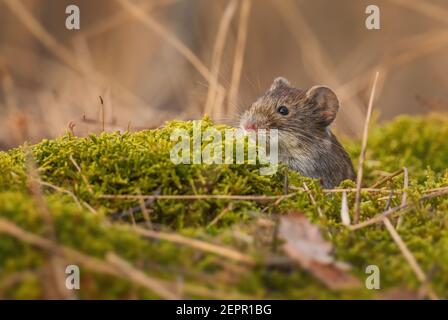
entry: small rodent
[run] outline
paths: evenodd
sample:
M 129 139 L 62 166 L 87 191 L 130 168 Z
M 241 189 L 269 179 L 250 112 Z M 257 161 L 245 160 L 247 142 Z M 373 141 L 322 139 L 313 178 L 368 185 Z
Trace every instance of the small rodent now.
M 335 119 L 339 106 L 338 98 L 332 90 L 324 86 L 317 86 L 304 90 L 292 87 L 286 78 L 279 77 L 275 79 L 269 90 L 249 107 L 242 115 L 240 119 L 240 125 L 244 130 L 273 129 L 278 129 L 279 147 L 278 153 L 280 161 L 287 164 L 290 168 L 305 176 L 319 179 L 324 188 L 332 188 L 340 184 L 345 179 L 354 179 L 355 175 L 350 157 L 331 131 L 329 126 Z

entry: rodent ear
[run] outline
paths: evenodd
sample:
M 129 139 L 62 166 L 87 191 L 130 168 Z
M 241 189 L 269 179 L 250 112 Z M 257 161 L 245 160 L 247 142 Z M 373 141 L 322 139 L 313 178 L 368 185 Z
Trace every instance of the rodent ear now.
M 306 97 L 307 103 L 312 104 L 316 109 L 321 118 L 323 126 L 327 126 L 331 124 L 335 118 L 339 108 L 339 102 L 337 97 L 335 93 L 329 88 L 325 86 L 315 86 L 306 91 Z
M 280 77 L 276 77 L 278 78 L 275 78 L 269 90 L 271 91 L 276 89 L 280 87 L 287 87 L 291 84 L 289 82 L 286 78 Z

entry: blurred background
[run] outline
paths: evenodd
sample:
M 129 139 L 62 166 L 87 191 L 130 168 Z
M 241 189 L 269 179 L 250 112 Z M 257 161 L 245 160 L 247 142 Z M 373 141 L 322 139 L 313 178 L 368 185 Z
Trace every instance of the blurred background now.
M 96 0 L 0 0 L 0 149 L 7 149 L 27 141 L 36 142 L 43 138 L 55 137 L 70 129 L 78 135 L 105 130 L 138 130 L 157 127 L 172 119 L 196 119 L 207 113 L 218 122 L 235 123 L 238 110 L 247 106 L 268 88 L 274 77 L 285 76 L 295 86 L 304 88 L 319 84 L 326 84 L 335 90 L 341 101 L 341 109 L 334 126 L 339 133 L 354 136 L 360 135 L 375 72 L 380 71 L 375 107 L 381 122 L 402 114 L 418 114 L 448 109 L 448 2 L 444 0 L 377 0 L 373 1 L 351 0 Z M 366 30 L 366 6 L 374 4 L 380 8 L 381 30 Z M 80 7 L 80 30 L 67 30 L 65 9 L 71 3 Z

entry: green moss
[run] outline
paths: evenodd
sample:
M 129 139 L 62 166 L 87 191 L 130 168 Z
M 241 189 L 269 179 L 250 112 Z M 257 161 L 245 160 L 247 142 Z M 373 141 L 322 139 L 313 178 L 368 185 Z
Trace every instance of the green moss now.
M 322 299 L 327 298 L 374 298 L 376 292 L 364 289 L 341 291 L 329 290 L 312 276 L 296 267 L 281 268 L 267 265 L 268 258 L 283 255 L 273 239 L 274 228 L 262 227 L 256 222 L 259 216 L 274 220 L 277 215 L 293 210 L 301 210 L 320 226 L 334 246 L 337 258 L 352 265 L 354 274 L 364 283 L 366 266 L 374 264 L 380 266 L 382 291 L 397 287 L 419 290 L 419 282 L 383 225 L 379 224 L 356 231 L 350 231 L 340 224 L 341 193 L 324 193 L 316 181 L 289 172 L 290 185 L 300 187 L 306 182 L 324 216 L 319 216 L 317 207 L 311 203 L 308 194 L 301 192 L 277 204 L 250 201 L 212 200 L 156 200 L 151 207 L 151 222 L 160 228 L 234 248 L 253 257 L 258 263 L 252 268 L 237 266 L 234 262 L 184 246 L 165 241 L 154 241 L 138 237 L 127 222 L 111 223 L 109 216 L 118 211 L 137 205 L 137 201 L 100 198 L 105 194 L 150 194 L 158 192 L 165 195 L 225 194 L 230 195 L 281 195 L 283 191 L 282 167 L 274 176 L 259 175 L 259 165 L 174 165 L 170 159 L 170 150 L 175 142 L 170 141 L 171 132 L 178 127 L 192 132 L 193 122 L 172 121 L 160 129 L 129 133 L 106 133 L 80 138 L 68 134 L 54 140 L 47 140 L 30 147 L 42 180 L 74 193 L 78 199 L 94 208 L 96 214 L 84 206 L 80 209 L 69 195 L 44 186 L 45 195 L 56 231 L 57 242 L 103 260 L 107 252 L 114 252 L 154 277 L 175 282 L 181 278 L 187 282 L 229 294 L 237 294 L 258 298 Z M 368 185 L 379 179 L 382 172 L 393 172 L 404 166 L 409 168 L 410 184 L 407 190 L 409 202 L 416 202 L 426 190 L 448 185 L 448 118 L 442 114 L 424 117 L 401 117 L 392 123 L 373 129 L 370 135 L 364 182 Z M 400 235 L 430 278 L 432 285 L 439 296 L 448 298 L 448 196 L 426 200 L 404 215 L 399 230 Z M 45 297 L 45 278 L 39 276 L 47 262 L 47 253 L 4 234 L 0 234 L 0 297 L 15 298 L 32 298 Z M 27 179 L 24 157 L 25 146 L 0 153 L 0 218 L 6 218 L 28 231 L 45 237 L 46 225 L 26 187 Z M 82 298 L 156 298 L 154 293 L 136 286 L 126 280 L 82 270 L 81 289 L 77 294 Z M 388 193 L 363 193 L 361 221 L 384 210 Z M 347 148 L 355 160 L 359 154 L 359 141 L 346 141 Z M 403 189 L 402 177 L 397 177 L 386 183 L 385 188 Z M 212 126 L 222 131 L 226 126 L 215 126 L 205 117 L 202 130 Z M 394 197 L 391 206 L 399 205 L 402 198 Z M 354 182 L 346 181 L 340 187 L 354 187 Z M 353 208 L 354 194 L 349 193 L 349 206 Z M 10 281 L 18 274 L 24 274 L 20 281 Z M 143 220 L 139 213 L 135 215 L 137 222 Z M 219 219 L 214 225 L 209 224 L 219 215 Z M 193 299 L 207 297 L 190 295 Z M 390 218 L 395 225 L 397 218 Z

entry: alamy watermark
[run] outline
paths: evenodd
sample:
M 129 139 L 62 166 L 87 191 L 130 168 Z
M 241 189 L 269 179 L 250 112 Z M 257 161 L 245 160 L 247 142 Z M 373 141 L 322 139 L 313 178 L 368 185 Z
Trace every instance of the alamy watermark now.
M 68 265 L 65 270 L 66 275 L 67 274 L 66 278 L 65 285 L 68 290 L 79 290 L 80 288 L 80 270 L 78 266 L 76 265 Z
M 380 270 L 378 266 L 376 265 L 368 265 L 365 270 L 366 274 L 369 274 L 365 281 L 365 285 L 367 289 L 372 290 L 379 290 L 380 288 Z
M 213 127 L 210 127 L 202 131 L 202 120 L 193 121 L 193 128 L 192 133 L 185 129 L 181 128 L 173 130 L 170 137 L 171 141 L 177 142 L 170 152 L 170 159 L 175 164 L 257 164 L 257 160 L 260 165 L 260 175 L 270 175 L 276 173 L 278 166 L 278 130 L 274 129 L 269 130 L 245 131 L 241 129 L 228 129 L 221 131 Z

